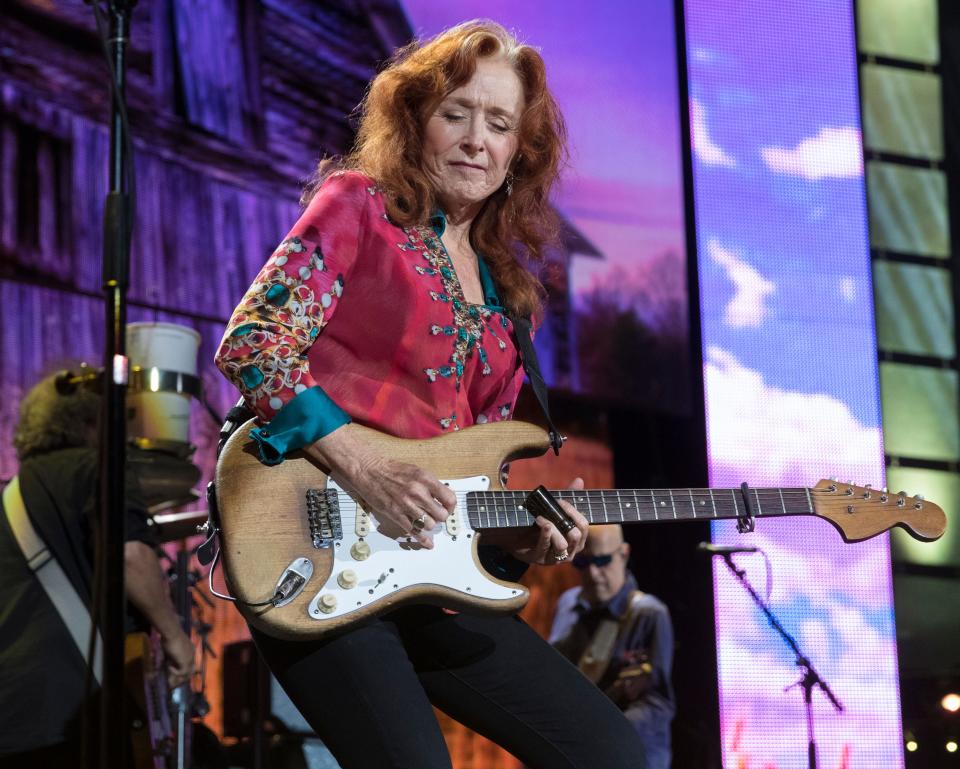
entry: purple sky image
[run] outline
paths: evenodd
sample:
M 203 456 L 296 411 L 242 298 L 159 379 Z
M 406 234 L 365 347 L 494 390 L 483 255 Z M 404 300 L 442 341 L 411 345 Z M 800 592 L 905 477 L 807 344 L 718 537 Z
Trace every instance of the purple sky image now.
M 556 198 L 559 209 L 579 227 L 607 258 L 603 261 L 576 259 L 571 277 L 575 292 L 584 289 L 616 267 L 633 268 L 668 251 L 676 253 L 675 270 L 684 271 L 683 211 L 673 4 L 669 0 L 621 1 L 588 6 L 582 3 L 502 0 L 404 0 L 408 17 L 417 35 L 425 38 L 457 23 L 477 17 L 491 18 L 517 33 L 521 40 L 540 49 L 546 63 L 550 85 L 564 112 L 570 135 L 571 163 Z M 668 281 L 683 291 L 685 280 Z

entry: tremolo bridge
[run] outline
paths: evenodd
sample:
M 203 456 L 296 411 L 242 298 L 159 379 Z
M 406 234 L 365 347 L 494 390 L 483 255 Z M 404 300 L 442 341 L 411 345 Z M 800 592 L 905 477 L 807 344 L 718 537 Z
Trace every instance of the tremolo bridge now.
M 306 510 L 312 543 L 315 549 L 331 548 L 335 542 L 343 538 L 337 489 L 310 488 L 306 494 Z

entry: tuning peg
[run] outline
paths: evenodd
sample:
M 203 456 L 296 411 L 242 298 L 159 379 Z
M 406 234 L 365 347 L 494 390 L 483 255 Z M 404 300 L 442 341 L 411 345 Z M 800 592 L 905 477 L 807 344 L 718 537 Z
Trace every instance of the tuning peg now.
M 864 487 L 863 499 L 870 499 L 872 495 L 871 492 L 871 484 L 866 484 Z

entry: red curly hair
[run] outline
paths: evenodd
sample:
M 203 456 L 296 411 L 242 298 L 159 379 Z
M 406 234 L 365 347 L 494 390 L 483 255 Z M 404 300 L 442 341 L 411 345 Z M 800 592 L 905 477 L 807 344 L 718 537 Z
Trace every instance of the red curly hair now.
M 539 311 L 544 291 L 538 279 L 522 265 L 543 262 L 545 248 L 557 235 L 560 223 L 550 203 L 550 192 L 566 159 L 566 129 L 558 105 L 548 89 L 544 61 L 534 48 L 520 43 L 503 26 L 489 20 L 473 20 L 448 29 L 424 43 L 413 42 L 398 51 L 385 69 L 374 78 L 360 107 L 360 123 L 354 148 L 344 159 L 321 161 L 315 180 L 304 195 L 307 201 L 330 171 L 341 168 L 355 169 L 373 178 L 386 193 L 388 214 L 399 226 L 423 225 L 438 206 L 436 192 L 422 167 L 422 149 L 425 123 L 431 111 L 446 95 L 470 81 L 480 58 L 501 58 L 511 65 L 522 83 L 526 104 L 518 128 L 518 146 L 512 170 L 512 193 L 508 196 L 504 185 L 488 199 L 471 225 L 471 245 L 484 256 L 506 308 L 526 317 Z

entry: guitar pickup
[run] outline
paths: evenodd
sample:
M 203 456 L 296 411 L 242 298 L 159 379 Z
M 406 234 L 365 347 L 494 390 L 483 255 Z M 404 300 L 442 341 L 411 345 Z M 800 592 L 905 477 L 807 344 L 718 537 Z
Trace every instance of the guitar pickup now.
M 370 514 L 358 506 L 355 524 L 355 532 L 358 537 L 365 537 L 369 535 L 370 531 Z
M 460 533 L 461 527 L 459 517 L 456 513 L 452 513 L 447 518 L 445 522 L 446 530 L 449 535 L 454 536 Z

